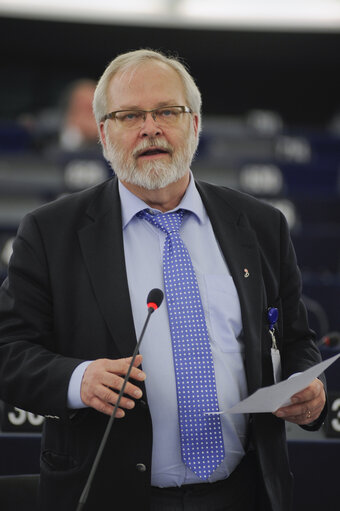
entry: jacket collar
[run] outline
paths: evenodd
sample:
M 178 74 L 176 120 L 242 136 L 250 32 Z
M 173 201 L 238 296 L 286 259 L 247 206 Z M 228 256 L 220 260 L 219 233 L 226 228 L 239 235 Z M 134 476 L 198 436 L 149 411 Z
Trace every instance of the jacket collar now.
M 134 349 L 136 342 L 136 338 L 132 313 L 126 273 L 122 231 L 122 220 L 117 178 L 113 178 L 104 185 L 93 199 L 87 211 L 87 223 L 79 230 L 78 234 L 82 252 L 95 295 L 109 330 L 122 357 L 130 356 Z

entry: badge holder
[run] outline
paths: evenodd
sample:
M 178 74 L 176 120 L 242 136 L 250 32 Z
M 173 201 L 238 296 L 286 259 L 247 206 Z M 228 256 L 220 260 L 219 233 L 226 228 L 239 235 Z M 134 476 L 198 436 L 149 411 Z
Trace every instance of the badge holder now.
M 268 309 L 268 313 L 269 333 L 271 337 L 272 341 L 271 352 L 271 357 L 273 369 L 274 381 L 275 384 L 281 381 L 281 359 L 275 336 L 275 325 L 278 319 L 278 309 L 272 307 Z

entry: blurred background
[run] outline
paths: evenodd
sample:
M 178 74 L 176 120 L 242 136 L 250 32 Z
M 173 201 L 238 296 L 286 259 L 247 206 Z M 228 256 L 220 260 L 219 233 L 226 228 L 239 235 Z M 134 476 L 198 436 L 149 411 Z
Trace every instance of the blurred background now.
M 238 189 L 270 202 L 283 211 L 288 221 L 302 274 L 304 298 L 324 359 L 340 350 L 340 0 L 240 0 L 150 0 L 138 1 L 74 0 L 0 0 L 0 36 L 1 58 L 0 105 L 0 282 L 5 278 L 13 237 L 24 214 L 46 202 L 95 184 L 110 177 L 111 171 L 101 154 L 91 110 L 94 86 L 107 64 L 119 53 L 147 47 L 180 56 L 188 66 L 202 93 L 203 101 L 203 131 L 193 170 L 197 178 Z M 331 367 L 327 372 L 331 394 L 331 415 L 323 431 L 314 437 L 314 450 L 320 444 L 320 465 L 326 456 L 340 456 L 340 371 Z M 37 431 L 41 426 L 40 419 L 9 408 L 3 414 L 3 437 L 9 447 L 13 431 Z M 313 477 L 299 462 L 306 459 L 304 438 L 295 429 L 289 430 L 291 458 L 300 483 L 309 486 Z M 339 509 L 330 487 L 331 473 L 325 491 L 318 494 L 328 511 Z M 1 474 L 22 473 L 22 465 L 9 466 L 6 456 Z M 300 509 L 321 509 L 314 495 L 312 503 L 301 500 Z M 304 492 L 297 490 L 296 507 L 300 497 Z

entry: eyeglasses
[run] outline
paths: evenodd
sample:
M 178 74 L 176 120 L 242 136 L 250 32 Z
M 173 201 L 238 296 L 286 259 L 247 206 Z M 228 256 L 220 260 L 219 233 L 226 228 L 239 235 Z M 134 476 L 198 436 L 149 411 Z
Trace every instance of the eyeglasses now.
M 124 110 L 112 112 L 105 115 L 101 120 L 102 121 L 109 119 L 114 119 L 121 127 L 129 129 L 132 128 L 141 128 L 146 119 L 147 114 L 150 113 L 154 121 L 160 126 L 166 127 L 176 125 L 182 117 L 182 114 L 187 113 L 192 113 L 192 110 L 186 106 L 167 106 L 165 107 L 157 108 L 150 110 Z

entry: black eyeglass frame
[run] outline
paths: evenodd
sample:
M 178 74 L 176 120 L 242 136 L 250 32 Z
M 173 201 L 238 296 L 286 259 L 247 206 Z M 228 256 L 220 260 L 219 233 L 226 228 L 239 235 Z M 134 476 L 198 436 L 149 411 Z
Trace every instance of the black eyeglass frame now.
M 150 110 L 134 109 L 127 109 L 115 111 L 109 113 L 105 115 L 101 118 L 101 122 L 104 122 L 109 119 L 111 120 L 114 119 L 116 120 L 116 114 L 126 112 L 137 112 L 142 113 L 144 114 L 143 118 L 143 122 L 145 122 L 147 113 L 150 113 L 154 121 L 156 121 L 156 117 L 155 117 L 154 113 L 160 110 L 165 110 L 168 108 L 179 108 L 181 109 L 181 113 L 188 113 L 192 114 L 193 113 L 192 109 L 186 106 L 174 105 L 168 105 L 170 106 L 158 107 Z

